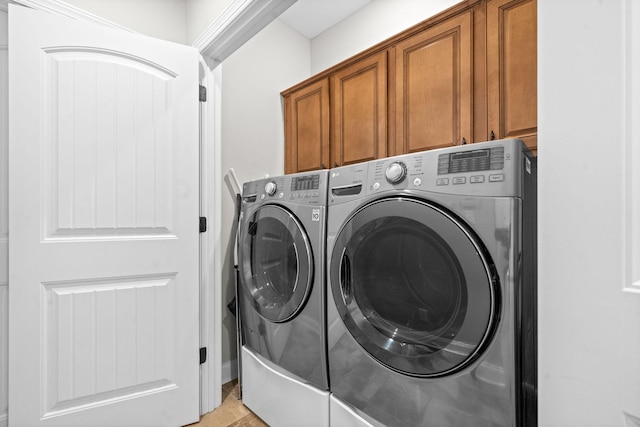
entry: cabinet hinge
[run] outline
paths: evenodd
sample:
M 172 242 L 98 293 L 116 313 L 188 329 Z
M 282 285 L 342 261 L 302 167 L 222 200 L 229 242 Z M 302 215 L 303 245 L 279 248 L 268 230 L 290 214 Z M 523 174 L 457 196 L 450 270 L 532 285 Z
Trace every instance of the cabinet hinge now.
M 199 217 L 199 232 L 202 233 L 206 232 L 207 230 L 207 218 L 205 217 Z
M 199 101 L 202 102 L 206 102 L 207 100 L 207 90 L 205 86 L 199 85 Z
M 207 358 L 207 351 L 206 347 L 203 347 L 199 349 L 199 356 L 200 364 L 204 364 L 206 362 Z

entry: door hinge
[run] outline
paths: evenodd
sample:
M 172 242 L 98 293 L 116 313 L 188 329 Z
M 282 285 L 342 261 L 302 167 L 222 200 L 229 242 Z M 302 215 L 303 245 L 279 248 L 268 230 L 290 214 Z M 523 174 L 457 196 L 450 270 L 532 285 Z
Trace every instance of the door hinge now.
M 199 349 L 199 356 L 200 364 L 204 364 L 206 362 L 207 358 L 207 351 L 206 347 L 203 347 Z
M 202 233 L 206 232 L 207 230 L 207 218 L 205 217 L 199 217 L 199 232 Z
M 199 101 L 202 102 L 206 102 L 207 100 L 207 90 L 205 86 L 199 85 Z

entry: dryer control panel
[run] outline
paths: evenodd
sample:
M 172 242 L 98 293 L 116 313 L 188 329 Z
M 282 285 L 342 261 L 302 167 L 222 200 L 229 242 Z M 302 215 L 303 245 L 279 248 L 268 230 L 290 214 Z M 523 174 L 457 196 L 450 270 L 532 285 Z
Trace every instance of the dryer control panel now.
M 245 183 L 243 187 L 243 201 L 247 203 L 277 201 L 284 201 L 301 205 L 323 205 L 326 201 L 327 171 L 316 171 L 318 172 L 302 173 L 287 175 L 271 178 L 266 178 Z

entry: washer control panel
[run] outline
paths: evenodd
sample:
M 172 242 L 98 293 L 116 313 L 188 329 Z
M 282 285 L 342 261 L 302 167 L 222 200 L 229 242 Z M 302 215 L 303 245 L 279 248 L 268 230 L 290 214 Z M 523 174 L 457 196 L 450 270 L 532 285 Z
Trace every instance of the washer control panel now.
M 519 139 L 510 139 L 472 144 L 462 147 L 455 147 L 440 149 L 382 159 L 370 162 L 367 180 L 366 191 L 376 193 L 388 190 L 411 189 L 423 191 L 431 191 L 455 194 L 482 195 L 516 195 L 520 190 L 520 179 L 515 172 L 516 165 L 524 159 L 527 160 L 523 153 L 526 149 Z
M 505 155 L 504 146 L 497 146 L 467 151 L 442 153 L 438 155 L 438 175 L 495 170 L 500 170 L 504 169 Z

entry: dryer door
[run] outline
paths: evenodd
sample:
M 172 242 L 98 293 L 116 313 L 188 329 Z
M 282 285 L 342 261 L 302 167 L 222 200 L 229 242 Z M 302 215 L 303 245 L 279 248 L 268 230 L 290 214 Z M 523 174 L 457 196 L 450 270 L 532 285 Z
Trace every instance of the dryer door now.
M 467 366 L 481 353 L 493 334 L 499 313 L 499 288 L 494 268 L 482 244 L 467 226 L 446 210 L 428 202 L 398 197 L 373 202 L 360 209 L 348 220 L 337 235 L 330 262 L 331 290 L 338 310 L 346 327 L 361 347 L 382 364 L 404 374 L 421 377 L 437 377 L 451 374 Z
M 256 210 L 252 215 L 244 220 L 239 240 L 239 261 L 241 280 L 245 295 L 255 310 L 264 318 L 273 322 L 283 322 L 292 318 L 301 308 L 309 295 L 313 276 L 313 256 L 308 237 L 300 223 L 291 212 L 277 205 L 264 205 Z

